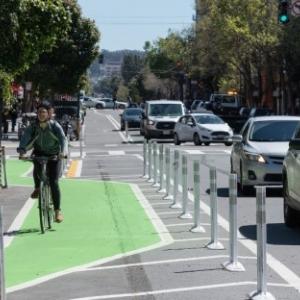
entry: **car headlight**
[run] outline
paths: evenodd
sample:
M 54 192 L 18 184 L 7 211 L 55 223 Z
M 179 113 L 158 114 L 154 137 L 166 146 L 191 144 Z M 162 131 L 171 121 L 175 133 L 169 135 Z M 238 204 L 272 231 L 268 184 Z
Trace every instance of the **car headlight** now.
M 147 125 L 154 125 L 156 123 L 154 121 L 150 120 L 148 120 L 147 123 Z
M 245 152 L 245 157 L 250 160 L 259 162 L 260 163 L 266 163 L 266 161 L 264 157 L 262 155 L 248 152 Z

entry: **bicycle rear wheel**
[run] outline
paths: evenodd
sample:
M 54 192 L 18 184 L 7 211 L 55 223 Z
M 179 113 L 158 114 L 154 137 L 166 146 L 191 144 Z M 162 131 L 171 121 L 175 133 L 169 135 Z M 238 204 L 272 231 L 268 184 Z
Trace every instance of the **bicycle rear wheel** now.
M 49 185 L 44 183 L 45 182 L 41 182 L 40 186 L 39 203 L 39 213 L 40 223 L 41 233 L 44 234 L 46 229 L 51 227 L 51 221 L 50 202 L 50 196 L 51 198 Z

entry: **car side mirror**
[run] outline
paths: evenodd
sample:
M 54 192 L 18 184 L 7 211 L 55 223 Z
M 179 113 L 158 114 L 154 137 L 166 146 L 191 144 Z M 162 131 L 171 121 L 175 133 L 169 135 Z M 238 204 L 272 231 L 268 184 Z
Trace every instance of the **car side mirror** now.
M 300 139 L 292 139 L 291 141 L 290 139 L 289 145 L 289 149 L 298 150 L 300 150 Z
M 243 141 L 243 139 L 242 135 L 233 135 L 232 138 L 232 142 L 234 143 L 238 143 Z

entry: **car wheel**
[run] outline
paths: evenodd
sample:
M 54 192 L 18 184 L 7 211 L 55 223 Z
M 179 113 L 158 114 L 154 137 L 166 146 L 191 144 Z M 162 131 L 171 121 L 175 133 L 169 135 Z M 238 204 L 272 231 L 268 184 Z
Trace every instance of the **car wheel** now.
M 96 109 L 103 109 L 103 105 L 101 104 L 96 104 L 95 108 L 96 106 Z
M 286 176 L 284 174 L 283 179 L 283 195 L 284 201 L 283 205 L 284 215 L 284 221 L 286 226 L 292 228 L 294 228 L 298 223 L 299 212 L 294 209 L 288 205 L 288 184 Z
M 181 143 L 181 141 L 179 139 L 177 134 L 175 132 L 174 135 L 174 144 L 176 145 L 180 145 Z
M 194 144 L 197 146 L 197 145 L 201 145 L 202 143 L 200 138 L 198 134 L 196 132 L 193 137 Z
M 205 144 L 204 142 L 205 146 L 209 146 L 210 144 L 210 142 L 205 142 Z
M 232 146 L 232 142 L 225 142 L 225 144 L 224 142 L 225 146 Z

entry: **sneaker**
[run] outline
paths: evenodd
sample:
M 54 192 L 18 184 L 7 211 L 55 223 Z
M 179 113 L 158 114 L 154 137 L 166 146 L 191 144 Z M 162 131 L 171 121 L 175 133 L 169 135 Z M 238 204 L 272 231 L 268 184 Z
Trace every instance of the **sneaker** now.
M 60 223 L 64 220 L 63 216 L 60 210 L 56 210 L 55 213 L 55 222 Z
M 30 197 L 33 199 L 35 199 L 39 197 L 39 188 L 35 188 Z

